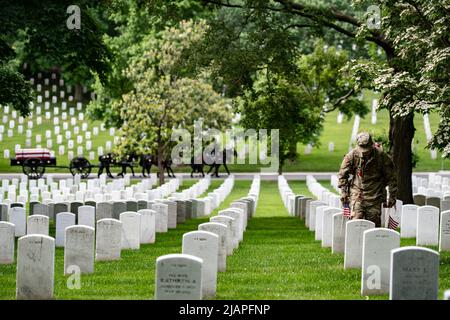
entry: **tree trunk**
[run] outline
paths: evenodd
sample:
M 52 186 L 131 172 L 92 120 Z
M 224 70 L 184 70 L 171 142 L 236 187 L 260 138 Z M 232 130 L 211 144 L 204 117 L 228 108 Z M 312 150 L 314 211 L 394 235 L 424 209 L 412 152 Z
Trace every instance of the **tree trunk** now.
M 278 172 L 279 175 L 282 175 L 283 173 L 283 169 L 282 171 L 283 167 L 284 161 L 285 160 L 279 159 Z
M 160 186 L 164 184 L 165 181 L 164 176 L 164 161 L 163 148 L 160 144 L 158 147 L 158 164 L 159 180 L 159 184 Z
M 83 99 L 83 90 L 82 85 L 78 84 L 77 83 L 74 87 L 74 100 L 78 101 L 82 101 Z
M 403 201 L 404 204 L 413 204 L 412 185 L 412 142 L 415 134 L 414 119 L 414 113 L 412 113 L 405 117 L 401 117 L 393 118 L 392 113 L 390 116 L 390 132 L 389 136 L 391 145 L 390 152 L 397 171 L 398 193 L 397 198 Z

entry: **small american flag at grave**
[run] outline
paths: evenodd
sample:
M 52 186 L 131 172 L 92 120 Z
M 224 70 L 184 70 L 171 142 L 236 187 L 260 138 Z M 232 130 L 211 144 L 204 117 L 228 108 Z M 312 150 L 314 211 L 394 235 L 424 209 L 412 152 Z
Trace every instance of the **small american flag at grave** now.
M 348 204 L 345 204 L 343 208 L 343 217 L 349 219 L 351 218 L 351 213 L 350 208 Z

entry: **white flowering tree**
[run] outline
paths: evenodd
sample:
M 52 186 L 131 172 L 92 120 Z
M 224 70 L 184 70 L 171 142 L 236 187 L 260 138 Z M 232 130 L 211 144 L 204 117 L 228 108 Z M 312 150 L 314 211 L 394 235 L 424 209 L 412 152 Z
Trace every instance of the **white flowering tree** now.
M 213 128 L 220 129 L 229 125 L 231 121 L 231 110 L 227 100 L 214 90 L 204 77 L 190 78 L 184 75 L 182 69 L 178 63 L 184 49 L 188 47 L 192 42 L 201 37 L 206 27 L 203 22 L 182 21 L 178 27 L 167 28 L 157 37 L 150 37 L 144 44 L 143 54 L 135 59 L 125 71 L 125 75 L 134 85 L 134 89 L 123 95 L 121 100 L 117 101 L 113 104 L 114 111 L 119 114 L 123 124 L 121 128 L 122 138 L 116 150 L 120 155 L 131 151 L 140 153 L 155 152 L 158 157 L 158 166 L 160 183 L 164 183 L 164 171 L 163 162 L 170 154 L 170 148 L 173 144 L 171 137 L 173 129 L 180 127 L 193 132 L 194 122 L 201 119 L 205 128 Z

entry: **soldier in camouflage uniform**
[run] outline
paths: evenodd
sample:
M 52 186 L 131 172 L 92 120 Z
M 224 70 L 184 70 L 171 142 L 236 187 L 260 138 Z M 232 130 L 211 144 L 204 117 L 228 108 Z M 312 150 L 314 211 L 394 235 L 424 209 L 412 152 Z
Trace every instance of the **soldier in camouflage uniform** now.
M 396 202 L 397 190 L 397 182 L 395 172 L 394 165 L 391 159 L 381 148 L 374 145 L 372 138 L 368 132 L 360 132 L 357 137 L 357 147 L 351 151 L 345 156 L 340 169 L 338 177 L 339 179 L 338 186 L 341 190 L 341 202 L 350 206 L 352 219 L 364 219 L 369 220 L 375 223 L 377 227 L 381 227 L 381 210 L 383 204 L 390 208 L 394 206 Z M 389 187 L 389 198 L 387 201 L 386 191 L 386 187 Z

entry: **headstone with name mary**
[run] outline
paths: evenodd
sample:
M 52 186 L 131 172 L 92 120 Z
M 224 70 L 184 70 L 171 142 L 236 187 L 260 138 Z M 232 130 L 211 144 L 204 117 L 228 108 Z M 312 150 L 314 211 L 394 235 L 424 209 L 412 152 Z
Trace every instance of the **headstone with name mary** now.
M 439 266 L 439 253 L 433 250 L 427 248 L 410 246 L 412 247 L 404 247 L 392 250 L 391 255 L 390 280 L 390 288 L 389 295 L 391 300 L 437 300 L 438 296 Z

